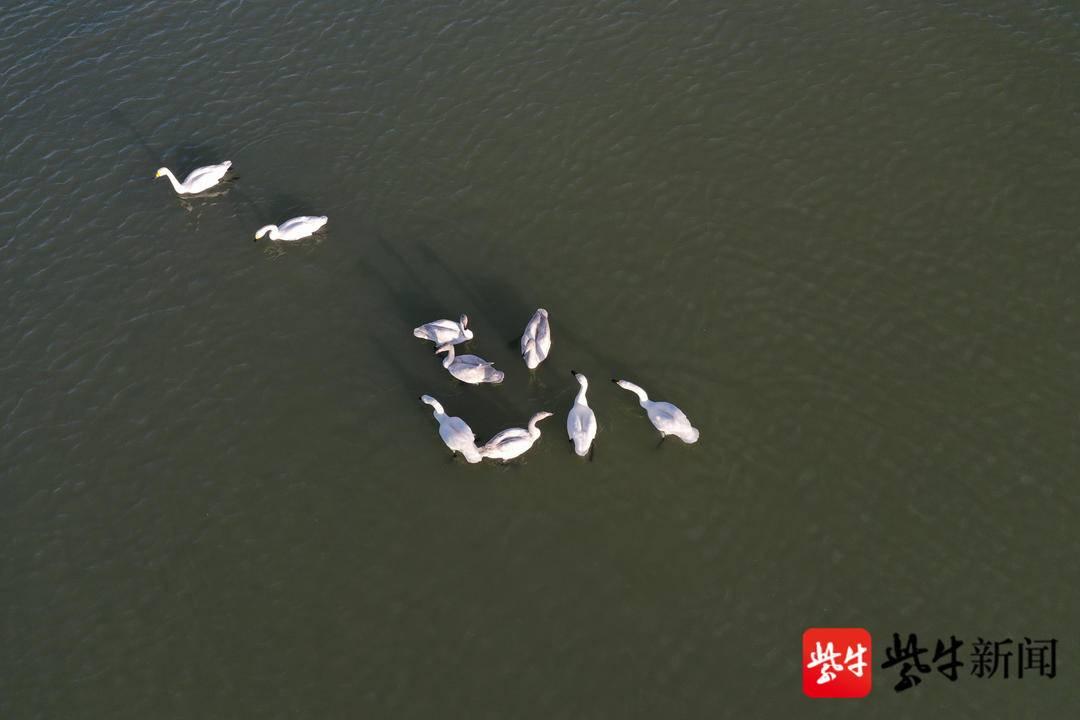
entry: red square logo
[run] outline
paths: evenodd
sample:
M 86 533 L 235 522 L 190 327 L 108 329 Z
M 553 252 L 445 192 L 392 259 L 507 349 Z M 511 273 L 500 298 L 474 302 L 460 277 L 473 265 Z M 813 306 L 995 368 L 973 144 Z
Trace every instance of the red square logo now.
M 804 632 L 802 646 L 802 673 L 804 694 L 813 698 L 861 698 L 869 694 L 872 686 L 872 652 L 871 637 L 868 631 L 862 628 L 809 628 Z

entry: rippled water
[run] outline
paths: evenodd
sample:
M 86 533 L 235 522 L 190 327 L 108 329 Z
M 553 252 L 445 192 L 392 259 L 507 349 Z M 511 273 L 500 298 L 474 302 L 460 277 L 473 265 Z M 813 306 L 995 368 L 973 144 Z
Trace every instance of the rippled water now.
M 1049 3 L 910 2 L 901 11 L 870 3 L 254 3 L 14 3 L 1 26 L 0 292 L 0 505 L 4 618 L 0 714 L 5 717 L 798 717 L 1063 716 L 1076 709 L 1077 463 L 1080 459 L 1079 210 L 1080 15 Z M 865 702 L 808 701 L 801 696 L 797 648 L 808 625 L 965 637 L 1055 636 L 1062 642 L 1057 680 L 926 682 L 913 693 L 893 694 L 894 672 L 881 672 Z M 432 393 L 485 437 L 544 408 L 557 412 L 526 461 L 510 468 L 450 461 L 419 393 Z M 454 386 L 411 327 L 468 311 L 478 352 L 509 372 L 500 388 Z M 631 397 L 605 380 L 620 374 L 684 408 L 702 432 L 701 443 L 661 445 Z M 586 373 L 601 429 L 592 463 L 571 456 L 562 427 L 576 388 L 569 369 Z M 153 170 L 164 164 L 179 172 L 229 158 L 239 178 L 217 196 L 180 201 Z M 531 379 L 510 344 L 538 305 L 552 312 L 553 357 Z M 326 236 L 286 248 L 250 241 L 254 228 L 298 214 L 328 214 Z

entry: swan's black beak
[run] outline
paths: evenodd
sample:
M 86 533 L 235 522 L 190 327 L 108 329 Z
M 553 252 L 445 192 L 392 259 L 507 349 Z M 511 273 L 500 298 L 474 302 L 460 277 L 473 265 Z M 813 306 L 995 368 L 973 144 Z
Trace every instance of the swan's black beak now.
M 618 382 L 618 380 L 612 377 L 611 382 L 617 384 Z
M 571 375 L 576 377 L 579 373 L 575 370 L 570 370 Z

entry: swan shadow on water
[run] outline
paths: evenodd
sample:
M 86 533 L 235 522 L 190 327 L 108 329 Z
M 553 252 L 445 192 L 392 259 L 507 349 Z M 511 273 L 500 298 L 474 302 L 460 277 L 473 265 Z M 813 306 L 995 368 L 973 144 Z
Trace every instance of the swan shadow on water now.
M 400 314 L 404 323 L 411 328 L 444 316 L 455 317 L 463 311 L 467 312 L 473 308 L 463 307 L 440 288 L 441 277 L 418 271 L 414 263 L 410 263 L 399 250 L 380 235 L 376 241 L 386 256 L 396 268 L 396 272 L 391 273 L 388 267 L 386 273 L 381 273 L 372 266 L 373 271 L 394 299 L 393 306 Z M 393 283 L 388 280 L 392 276 L 398 281 Z
M 446 404 L 453 403 L 457 408 L 456 414 L 470 422 L 477 421 L 487 424 L 491 418 L 500 418 L 492 424 L 500 425 L 524 414 L 508 397 L 505 388 L 483 386 L 474 388 L 453 378 L 442 366 L 442 358 L 435 354 L 432 343 L 419 340 L 412 335 L 412 329 L 425 322 L 460 312 L 459 306 L 451 299 L 454 293 L 441 291 L 439 275 L 420 270 L 382 236 L 376 236 L 376 242 L 389 262 L 377 264 L 372 260 L 381 254 L 373 253 L 357 261 L 359 269 L 368 277 L 368 286 L 380 286 L 386 294 L 387 302 L 397 318 L 393 338 L 383 338 L 380 344 L 389 350 L 383 356 L 396 371 L 402 370 L 406 362 L 395 362 L 393 358 L 417 358 L 418 366 L 425 366 L 422 378 L 408 378 L 405 386 L 411 395 L 414 390 L 434 395 Z M 516 368 L 509 373 L 518 373 Z
M 265 204 L 264 211 L 260 215 L 267 223 L 279 224 L 291 218 L 299 216 L 320 216 L 326 214 L 325 209 L 315 207 L 312 203 L 292 195 L 280 193 L 273 196 L 269 202 Z
M 219 147 L 206 143 L 186 143 L 167 151 L 158 158 L 157 165 L 167 167 L 175 174 L 180 181 L 184 180 L 191 171 L 197 168 L 210 165 L 215 165 L 232 159 L 223 153 Z M 230 174 L 225 177 L 235 179 L 232 168 L 230 168 Z M 189 197 L 201 197 L 201 193 Z
M 380 236 L 374 240 L 401 268 L 401 272 L 389 272 L 376 265 L 371 259 L 376 256 L 370 253 L 357 260 L 357 268 L 369 279 L 367 284 L 380 286 L 388 298 L 388 305 L 396 315 L 403 333 L 402 339 L 407 335 L 411 338 L 411 329 L 425 322 L 435 319 L 433 313 L 441 312 L 442 305 L 437 301 L 429 287 L 429 283 L 419 281 L 411 269 L 398 252 Z M 402 342 L 402 351 L 407 345 Z
M 110 120 L 123 128 L 134 137 L 136 142 L 145 154 L 147 166 L 150 167 L 152 172 L 153 168 L 159 167 L 164 156 L 162 152 L 149 144 L 143 135 L 119 108 L 114 107 L 107 114 Z

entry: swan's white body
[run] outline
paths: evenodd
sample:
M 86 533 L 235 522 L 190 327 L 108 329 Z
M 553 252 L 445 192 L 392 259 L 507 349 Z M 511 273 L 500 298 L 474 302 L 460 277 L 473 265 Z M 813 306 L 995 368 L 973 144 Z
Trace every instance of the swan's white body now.
M 155 179 L 163 176 L 167 177 L 178 194 L 193 194 L 205 191 L 220 182 L 231 166 L 231 160 L 219 164 L 201 167 L 192 171 L 181 184 L 168 168 L 163 167 L 157 170 Z
M 549 412 L 541 412 L 535 414 L 530 420 L 527 428 L 511 428 L 498 433 L 485 444 L 478 449 L 483 457 L 504 460 L 509 460 L 517 457 L 528 451 L 539 438 L 541 434 L 537 426 L 538 422 L 553 415 Z
M 463 314 L 458 322 L 446 319 L 437 320 L 418 327 L 414 328 L 413 333 L 415 337 L 434 342 L 438 347 L 447 344 L 459 344 L 471 340 L 474 336 L 472 331 L 467 329 L 468 317 Z
M 260 228 L 255 235 L 255 240 L 259 239 L 268 232 L 270 240 L 295 241 L 311 236 L 326 224 L 328 220 L 328 216 L 299 216 L 288 220 L 280 225 L 267 225 Z
M 539 308 L 529 321 L 521 338 L 520 344 L 522 356 L 528 369 L 534 369 L 549 356 L 551 345 L 551 333 L 547 309 Z
M 692 426 L 687 416 L 676 406 L 667 402 L 650 401 L 646 393 L 639 385 L 623 380 L 613 380 L 614 383 L 621 387 L 634 393 L 638 397 L 641 407 L 646 411 L 648 418 L 662 436 L 673 435 L 689 444 L 695 443 L 699 438 L 699 431 Z
M 584 375 L 575 371 L 571 371 L 580 385 L 580 389 L 570 410 L 567 419 L 567 433 L 574 446 L 575 453 L 580 456 L 586 456 L 597 433 L 597 423 L 595 414 L 588 404 L 586 396 L 588 385 L 588 381 Z
M 469 463 L 476 463 L 481 461 L 482 457 L 475 443 L 475 435 L 467 423 L 459 417 L 448 417 L 441 404 L 431 396 L 424 395 L 419 399 L 433 408 L 433 414 L 439 425 L 439 433 L 445 445 L 455 453 L 461 453 Z
M 468 354 L 455 357 L 454 345 L 446 344 L 437 348 L 436 353 L 447 352 L 447 357 L 443 360 L 442 364 L 452 376 L 463 382 L 470 384 L 477 384 L 488 383 L 497 384 L 502 382 L 504 378 L 504 373 L 494 368 L 493 364 L 475 355 Z

